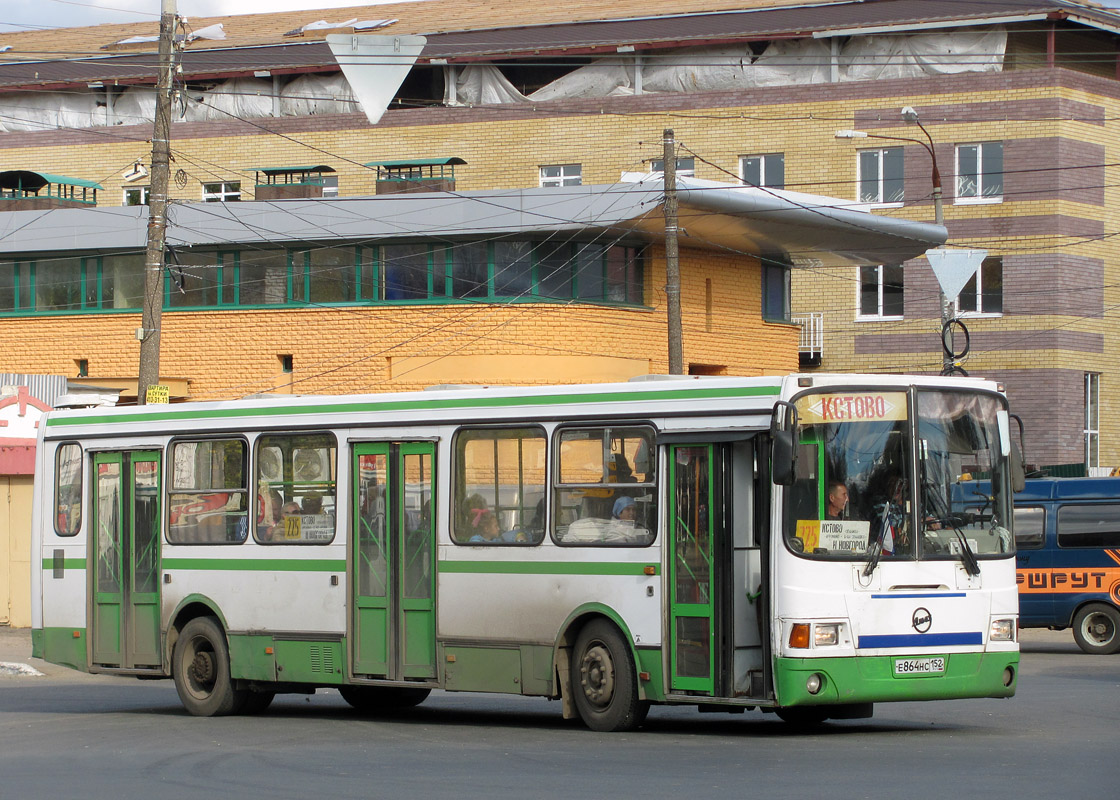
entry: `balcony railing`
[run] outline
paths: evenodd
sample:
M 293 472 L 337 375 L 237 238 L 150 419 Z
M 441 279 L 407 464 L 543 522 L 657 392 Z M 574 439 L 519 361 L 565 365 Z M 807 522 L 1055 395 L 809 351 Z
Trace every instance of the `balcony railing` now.
M 812 312 L 807 314 L 792 315 L 791 322 L 800 326 L 799 345 L 799 363 L 801 367 L 813 367 L 820 366 L 823 354 L 823 322 L 824 316 L 822 312 Z

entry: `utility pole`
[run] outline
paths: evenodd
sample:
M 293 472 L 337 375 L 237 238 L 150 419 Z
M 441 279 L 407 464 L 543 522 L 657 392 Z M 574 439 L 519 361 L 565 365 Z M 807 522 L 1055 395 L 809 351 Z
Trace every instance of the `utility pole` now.
M 174 75 L 174 35 L 177 24 L 175 0 L 161 0 L 159 51 L 159 68 L 151 159 L 148 232 L 144 276 L 144 291 L 141 328 L 136 332 L 140 342 L 140 351 L 137 393 L 137 404 L 145 405 L 148 387 L 159 383 L 160 340 L 163 297 L 163 281 L 170 158 L 171 91 Z
M 674 132 L 671 128 L 663 131 L 663 171 L 666 250 L 666 282 L 669 374 L 683 375 L 682 319 L 681 315 L 678 229 L 678 206 L 675 165 L 676 161 Z

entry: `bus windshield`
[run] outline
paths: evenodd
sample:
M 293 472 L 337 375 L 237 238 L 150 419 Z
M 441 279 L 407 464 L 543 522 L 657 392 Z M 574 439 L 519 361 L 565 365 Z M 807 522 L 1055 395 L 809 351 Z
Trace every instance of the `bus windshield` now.
M 857 561 L 887 559 L 948 558 L 974 564 L 976 557 L 1011 553 L 1014 544 L 1008 528 L 1009 510 L 1005 448 L 1001 445 L 998 415 L 1006 414 L 999 396 L 960 391 L 899 389 L 804 394 L 796 402 L 799 420 L 799 442 L 795 481 L 788 492 L 785 513 L 785 538 L 790 550 L 808 557 Z M 962 480 L 991 477 L 992 496 L 974 498 L 981 511 L 967 515 L 952 513 L 952 487 Z

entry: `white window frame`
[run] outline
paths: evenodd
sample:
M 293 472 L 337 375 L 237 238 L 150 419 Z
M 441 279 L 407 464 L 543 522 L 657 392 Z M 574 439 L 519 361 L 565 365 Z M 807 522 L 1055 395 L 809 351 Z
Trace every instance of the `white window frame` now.
M 762 188 L 769 188 L 781 190 L 785 188 L 784 153 L 768 153 L 766 154 L 744 155 L 739 157 L 739 179 L 745 185 L 756 185 Z M 769 165 L 776 161 L 782 166 L 782 178 L 781 185 L 777 185 L 766 180 Z M 746 178 L 747 164 L 751 160 L 758 160 L 760 181 L 758 184 L 749 184 Z
M 242 197 L 241 185 L 241 181 L 215 181 L 203 183 L 203 193 L 202 198 L 204 202 L 221 202 L 240 201 Z M 220 187 L 217 191 L 210 191 L 207 187 L 215 186 Z
M 339 179 L 337 175 L 322 175 L 322 197 L 339 197 Z
M 676 158 L 676 171 L 675 173 L 677 177 L 695 177 L 695 158 Z M 650 161 L 650 172 L 656 175 L 664 175 L 664 159 L 654 159 Z
M 128 199 L 129 194 L 133 192 L 139 192 L 140 196 L 140 203 L 135 204 L 145 206 L 150 205 L 150 193 L 151 189 L 150 185 L 144 185 L 140 186 L 130 186 L 123 189 L 122 201 L 124 206 L 130 206 Z
M 980 310 L 974 311 L 961 310 L 960 296 L 965 292 L 964 288 L 953 300 L 955 315 L 960 317 L 975 318 L 998 318 L 1003 316 L 1002 305 L 1002 298 L 1003 292 L 1001 287 L 1001 310 L 993 312 Z M 982 276 L 983 266 L 982 262 L 974 274 L 976 281 L 975 289 L 976 307 L 981 309 L 984 289 Z M 1000 259 L 1001 264 L 1000 268 L 1001 286 L 1003 281 L 1003 260 L 1001 256 L 990 256 L 984 260 Z
M 955 147 L 955 167 L 954 174 L 956 178 L 954 200 L 954 204 L 991 204 L 1002 203 L 1006 188 L 1004 184 L 1003 149 L 1003 141 L 962 143 Z M 962 193 L 961 152 L 963 148 L 976 148 L 976 165 L 977 163 L 975 193 L 966 195 Z M 999 170 L 985 168 L 985 164 L 992 156 L 984 154 L 996 145 L 1000 153 Z M 993 175 L 999 175 L 1001 192 L 997 195 L 985 195 L 987 184 Z
M 1100 373 L 1087 372 L 1084 376 L 1085 400 L 1084 454 L 1087 473 L 1091 475 L 1091 470 L 1099 467 L 1100 415 L 1099 405 L 1100 395 Z
M 539 184 L 541 188 L 549 187 L 574 186 L 582 184 L 582 164 L 574 164 L 544 165 L 539 166 Z
M 898 266 L 901 271 L 900 265 L 879 265 L 875 267 L 857 267 L 856 296 L 856 321 L 899 321 L 904 319 L 905 307 L 902 314 L 897 315 L 884 313 L 884 288 L 885 268 L 889 266 Z M 862 296 L 863 292 L 863 269 L 876 269 L 877 301 L 877 314 L 867 314 L 863 312 Z
M 887 152 L 896 152 L 904 158 L 904 147 L 888 147 L 865 149 L 857 152 L 857 173 L 856 190 L 858 202 L 865 203 L 877 208 L 901 208 L 904 204 L 905 183 L 904 172 L 901 177 L 903 181 L 903 199 L 889 201 L 885 200 L 885 161 Z M 865 199 L 862 194 L 863 182 L 863 157 L 868 154 L 875 154 L 877 163 L 877 190 L 876 199 L 872 200 Z

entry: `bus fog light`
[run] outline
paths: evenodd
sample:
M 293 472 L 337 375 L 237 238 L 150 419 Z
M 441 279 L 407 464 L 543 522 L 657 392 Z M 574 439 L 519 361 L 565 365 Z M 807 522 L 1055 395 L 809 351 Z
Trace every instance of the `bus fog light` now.
M 816 647 L 837 645 L 839 640 L 839 624 L 834 623 L 832 624 L 818 624 L 814 626 L 814 646 Z
M 1004 669 L 1002 678 L 1004 687 L 1009 687 L 1014 683 L 1015 677 L 1015 670 L 1009 666 Z
M 818 694 L 824 686 L 824 677 L 817 673 L 813 673 L 806 679 L 806 689 L 810 695 L 814 695 Z
M 1014 620 L 1010 619 L 998 619 L 992 621 L 990 629 L 990 641 L 1014 641 L 1014 635 L 1015 629 Z
M 804 649 L 809 648 L 809 641 L 810 625 L 806 623 L 794 623 L 790 629 L 789 644 L 789 648 Z

